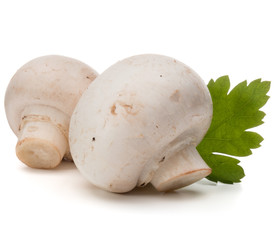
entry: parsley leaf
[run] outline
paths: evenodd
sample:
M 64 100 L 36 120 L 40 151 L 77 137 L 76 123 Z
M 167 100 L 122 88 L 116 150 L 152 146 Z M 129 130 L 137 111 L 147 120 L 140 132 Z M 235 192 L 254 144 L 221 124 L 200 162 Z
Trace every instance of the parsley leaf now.
M 245 130 L 258 126 L 262 124 L 265 113 L 259 110 L 267 101 L 270 97 L 266 95 L 270 88 L 270 82 L 258 79 L 247 85 L 247 81 L 244 81 L 239 84 L 228 93 L 230 86 L 230 81 L 228 76 L 224 76 L 217 79 L 216 81 L 212 80 L 207 84 L 213 101 L 213 116 L 210 128 L 201 142 L 197 147 L 199 153 L 212 170 L 212 174 L 207 177 L 208 181 L 221 182 L 231 184 L 238 182 L 245 176 L 243 168 L 238 165 L 240 161 L 230 156 L 235 156 L 242 157 L 252 154 L 251 150 L 259 147 L 263 139 L 259 134 Z

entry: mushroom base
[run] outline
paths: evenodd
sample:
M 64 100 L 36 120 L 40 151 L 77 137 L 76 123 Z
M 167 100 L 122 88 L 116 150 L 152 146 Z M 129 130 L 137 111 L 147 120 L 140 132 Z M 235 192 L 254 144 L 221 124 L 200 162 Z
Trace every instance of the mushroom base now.
M 54 168 L 60 163 L 65 153 L 67 146 L 67 140 L 63 134 L 61 133 L 59 129 L 49 122 L 27 122 L 22 129 L 22 133 L 18 139 L 18 142 L 16 146 L 16 154 L 19 159 L 24 163 L 30 167 L 35 168 L 44 168 L 42 169 Z
M 192 184 L 202 179 L 207 176 L 211 173 L 211 169 L 199 169 L 191 172 L 184 173 L 181 175 L 176 176 L 173 178 L 161 183 L 162 184 L 156 185 L 155 183 L 154 187 L 159 191 L 163 191 L 165 192 L 175 190 Z
M 162 166 L 158 169 L 151 181 L 152 185 L 159 191 L 168 191 L 178 189 L 186 186 L 198 181 L 211 174 L 211 170 L 201 157 L 194 146 L 189 146 L 182 151 L 178 153 L 166 162 L 164 162 Z

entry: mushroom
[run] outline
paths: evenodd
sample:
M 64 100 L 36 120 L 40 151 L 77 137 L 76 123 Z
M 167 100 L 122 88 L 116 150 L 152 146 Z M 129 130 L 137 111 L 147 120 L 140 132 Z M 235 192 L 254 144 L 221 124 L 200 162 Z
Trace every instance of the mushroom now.
M 165 56 L 148 54 L 130 57 L 115 64 L 104 72 L 89 86 L 80 99 L 75 109 L 70 122 L 69 139 L 72 156 L 77 167 L 80 171 L 92 184 L 111 192 L 127 192 L 138 186 L 144 186 L 151 182 L 158 191 L 167 191 L 183 187 L 201 179 L 210 174 L 211 170 L 197 152 L 196 147 L 206 133 L 210 125 L 212 117 L 212 101 L 209 91 L 202 79 L 190 68 L 177 60 Z
M 63 157 L 70 159 L 70 154 L 68 142 L 68 133 L 70 117 L 73 111 L 75 106 L 83 92 L 88 86 L 98 75 L 94 70 L 85 64 L 77 60 L 61 56 L 51 55 L 37 58 L 27 63 L 17 71 L 11 80 L 7 88 L 5 98 L 5 106 L 6 114 L 10 127 L 18 138 L 16 149 L 17 157 L 25 164 L 33 168 L 54 168 L 60 163 Z

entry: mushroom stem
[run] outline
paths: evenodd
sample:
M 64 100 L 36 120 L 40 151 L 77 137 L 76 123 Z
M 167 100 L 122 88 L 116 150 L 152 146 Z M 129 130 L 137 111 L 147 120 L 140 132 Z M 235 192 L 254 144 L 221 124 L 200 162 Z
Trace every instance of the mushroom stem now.
M 64 155 L 68 148 L 68 143 L 66 134 L 63 130 L 67 121 L 65 115 L 59 111 L 53 108 L 45 106 L 32 106 L 24 111 L 20 128 L 20 133 L 16 147 L 16 153 L 18 158 L 27 165 L 33 168 L 53 168 L 57 166 L 61 161 Z
M 166 191 L 178 189 L 191 184 L 207 176 L 211 173 L 211 168 L 206 164 L 197 151 L 195 146 L 191 145 L 179 152 L 168 160 L 164 162 L 162 166 L 157 170 L 151 182 L 154 187 L 159 191 Z

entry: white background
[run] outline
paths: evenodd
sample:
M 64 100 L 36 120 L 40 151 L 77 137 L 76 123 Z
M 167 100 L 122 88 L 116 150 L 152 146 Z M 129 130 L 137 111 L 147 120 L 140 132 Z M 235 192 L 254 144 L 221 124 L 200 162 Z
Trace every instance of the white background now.
M 271 97 L 268 103 L 263 109 L 267 114 L 264 120 L 265 124 L 255 129 L 265 138 L 261 148 L 253 150 L 253 155 L 240 160 L 247 175 L 241 183 L 232 185 L 214 184 L 204 180 L 186 188 L 170 193 L 159 193 L 150 187 L 136 190 L 127 194 L 112 194 L 97 189 L 89 184 L 79 173 L 72 163 L 62 163 L 56 170 L 34 170 L 23 165 L 16 157 L 14 149 L 17 140 L 8 126 L 4 111 L 4 93 L 9 81 L 16 70 L 29 60 L 43 55 L 58 54 L 75 58 L 87 63 L 100 73 L 119 60 L 136 54 L 147 53 L 156 53 L 171 56 L 187 64 L 199 73 L 206 83 L 212 78 L 216 78 L 222 75 L 229 75 L 233 86 L 246 79 L 250 81 L 260 78 L 274 82 L 269 94 L 274 97 L 275 61 L 275 8 L 272 1 L 211 1 L 172 1 L 141 1 L 80 1 L 26 1 L 0 0 L 0 98 L 2 102 L 0 109 L 1 145 L 0 190 L 0 239 L 170 239 L 265 239 L 275 239 L 274 226 L 275 222 L 274 171 L 275 166 L 274 149 L 274 98 Z

